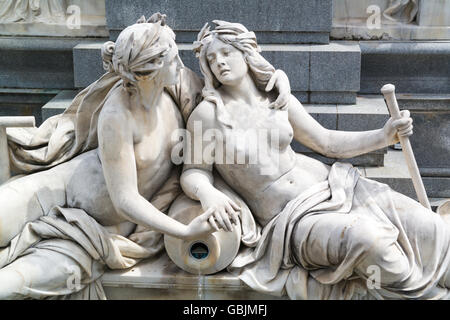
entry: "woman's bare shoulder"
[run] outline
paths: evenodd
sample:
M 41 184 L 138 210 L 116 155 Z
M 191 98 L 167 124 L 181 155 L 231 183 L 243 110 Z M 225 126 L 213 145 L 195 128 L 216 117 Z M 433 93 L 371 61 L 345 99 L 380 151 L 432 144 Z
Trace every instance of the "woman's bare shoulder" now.
M 188 126 L 194 122 L 195 121 L 201 121 L 203 125 L 211 126 L 215 123 L 216 115 L 216 108 L 215 104 L 209 101 L 205 100 L 203 100 L 203 101 L 199 103 L 192 113 L 188 120 Z
M 131 119 L 131 112 L 129 104 L 129 98 L 127 93 L 122 90 L 115 90 L 108 98 L 105 102 L 103 107 L 100 113 L 98 123 L 98 128 L 99 134 L 105 131 L 122 131 L 132 127 L 128 125 Z

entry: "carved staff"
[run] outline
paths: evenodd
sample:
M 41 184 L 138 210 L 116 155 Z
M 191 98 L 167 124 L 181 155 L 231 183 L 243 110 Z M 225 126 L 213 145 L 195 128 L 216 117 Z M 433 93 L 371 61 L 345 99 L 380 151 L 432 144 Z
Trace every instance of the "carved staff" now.
M 431 210 L 431 208 L 420 174 L 410 142 L 409 137 L 403 136 L 399 136 L 400 142 L 401 143 L 403 152 L 405 157 L 409 172 L 411 176 L 416 193 L 420 203 L 425 207 Z M 401 118 L 400 112 L 395 94 L 395 86 L 391 84 L 387 84 L 382 87 L 381 91 L 384 96 L 385 100 L 391 116 L 395 120 Z
M 0 185 L 8 180 L 10 176 L 10 169 L 9 154 L 7 140 L 6 127 L 35 127 L 35 120 L 34 116 L 20 116 L 18 117 L 0 117 Z

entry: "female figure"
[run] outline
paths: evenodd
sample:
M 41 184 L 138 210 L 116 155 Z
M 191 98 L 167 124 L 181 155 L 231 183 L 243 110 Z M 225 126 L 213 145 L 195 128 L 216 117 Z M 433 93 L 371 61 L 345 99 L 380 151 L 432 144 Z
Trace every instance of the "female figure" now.
M 66 286 L 66 281 L 75 265 L 80 271 L 81 286 L 85 286 L 100 276 L 103 265 L 113 268 L 126 268 L 152 253 L 153 247 L 144 248 L 126 239 L 138 226 L 182 238 L 200 234 L 210 230 L 209 224 L 200 217 L 187 226 L 170 218 L 160 211 L 177 195 L 176 171 L 170 157 L 173 144 L 171 137 L 173 131 L 184 127 L 183 117 L 175 102 L 163 88 L 179 84 L 182 65 L 174 39 L 175 35 L 160 16 L 154 16 L 152 22 L 142 20 L 122 31 L 115 44 L 111 42 L 104 45 L 104 56 L 109 72 L 75 98 L 73 104 L 65 114 L 50 120 L 38 129 L 31 144 L 35 148 L 21 148 L 21 142 L 11 137 L 11 159 L 16 170 L 31 171 L 52 167 L 47 170 L 31 174 L 6 183 L 0 187 L 0 247 L 6 247 L 0 250 L 0 298 L 23 297 L 37 298 L 71 293 L 81 289 Z M 148 201 L 164 189 L 168 198 L 156 206 Z M 183 80 L 198 84 L 199 80 L 186 72 Z M 50 130 L 52 134 L 44 148 L 41 141 Z M 83 233 L 89 236 L 80 238 Z
M 8 182 L 0 187 L 0 290 L 0 298 L 45 297 L 71 294 L 85 288 L 80 297 L 92 297 L 92 284 L 101 276 L 106 266 L 113 269 L 130 267 L 142 259 L 152 256 L 162 248 L 161 234 L 168 234 L 178 238 L 186 239 L 214 231 L 207 220 L 212 211 L 206 212 L 186 226 L 163 213 L 179 193 L 178 182 L 179 172 L 171 160 L 172 147 L 178 142 L 172 138 L 174 132 L 184 127 L 184 122 L 198 101 L 202 81 L 192 72 L 184 68 L 179 56 L 174 33 L 165 23 L 165 16 L 157 13 L 147 21 L 143 17 L 135 24 L 122 31 L 115 43 L 105 42 L 102 52 L 106 74 L 79 94 L 63 115 L 49 119 L 28 138 L 22 129 L 9 132 L 10 159 L 14 170 L 21 173 L 40 171 Z M 100 284 L 95 282 L 97 296 L 104 297 Z M 279 72 L 276 81 L 285 79 Z
M 330 167 L 316 160 L 294 152 L 290 145 L 293 138 L 319 153 L 332 158 L 349 158 L 396 143 L 399 135 L 412 135 L 412 121 L 407 110 L 402 112 L 402 119 L 394 121 L 390 118 L 382 129 L 362 132 L 345 132 L 325 129 L 310 116 L 295 97 L 291 97 L 287 110 L 271 110 L 266 107 L 272 101 L 272 96 L 262 90 L 274 69 L 258 52 L 255 35 L 240 24 L 214 20 L 217 25 L 216 30 L 203 29 L 196 44 L 202 72 L 205 77 L 204 99 L 192 113 L 186 127 L 194 134 L 194 127 L 200 123 L 204 131 L 213 130 L 213 135 L 193 137 L 194 145 L 202 142 L 203 148 L 200 162 L 187 158 L 180 184 L 187 195 L 200 201 L 204 210 L 214 209 L 212 224 L 217 221 L 219 227 L 230 230 L 237 216 L 238 206 L 213 186 L 213 166 L 227 183 L 244 199 L 263 228 L 257 248 L 246 248 L 234 261 L 229 269 L 255 290 L 277 295 L 287 294 L 294 299 L 355 298 L 359 295 L 382 298 L 441 298 L 447 296 L 450 285 L 450 228 L 441 218 L 415 201 L 392 190 L 386 185 L 360 177 L 356 169 L 346 163 L 336 163 Z M 378 271 L 374 286 L 365 284 Z M 254 145 L 260 150 L 269 150 L 267 154 L 257 154 Z M 246 163 L 237 161 L 240 156 Z

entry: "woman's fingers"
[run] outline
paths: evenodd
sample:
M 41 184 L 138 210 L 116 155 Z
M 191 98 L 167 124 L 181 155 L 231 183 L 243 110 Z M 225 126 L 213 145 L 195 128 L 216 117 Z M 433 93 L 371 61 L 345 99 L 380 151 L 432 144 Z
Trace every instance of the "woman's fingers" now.
M 225 231 L 232 231 L 233 229 L 233 227 L 228 215 L 228 214 L 225 209 L 226 208 L 222 208 L 221 211 L 222 216 L 224 223 L 226 227 Z
M 276 71 L 272 76 L 268 82 L 268 83 L 265 89 L 266 92 L 270 92 L 273 88 L 277 77 Z
M 210 216 L 208 220 L 210 224 L 213 228 L 215 231 L 219 231 L 219 228 L 216 223 L 213 216 Z
M 241 209 L 241 207 L 235 203 L 235 202 L 230 199 L 229 202 L 233 209 L 237 211 L 240 211 Z
M 214 217 L 220 228 L 225 229 L 223 230 L 227 230 L 227 228 L 221 214 L 218 210 L 215 210 L 214 213 Z
M 238 216 L 236 212 L 232 207 L 231 204 L 227 204 L 226 207 L 226 209 L 228 213 L 232 219 L 232 221 L 234 224 L 238 224 L 237 223 Z
M 412 124 L 413 120 L 410 118 L 403 118 L 393 122 L 393 126 L 400 136 L 411 135 L 412 133 L 413 126 Z
M 401 130 L 398 131 L 398 135 L 401 136 L 411 136 L 413 133 L 413 128 L 412 126 L 405 129 Z

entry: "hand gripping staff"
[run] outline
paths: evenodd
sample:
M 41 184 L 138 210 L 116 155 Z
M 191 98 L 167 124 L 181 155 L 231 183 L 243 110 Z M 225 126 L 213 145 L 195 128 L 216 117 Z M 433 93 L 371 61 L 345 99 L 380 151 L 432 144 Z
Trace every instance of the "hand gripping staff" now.
M 425 207 L 431 210 L 431 208 L 420 174 L 414 155 L 409 138 L 405 136 L 400 136 L 399 138 L 406 161 L 413 183 L 419 202 Z M 385 100 L 391 116 L 395 120 L 401 118 L 400 112 L 395 94 L 395 86 L 391 84 L 387 84 L 382 87 L 381 91 L 384 96 Z

